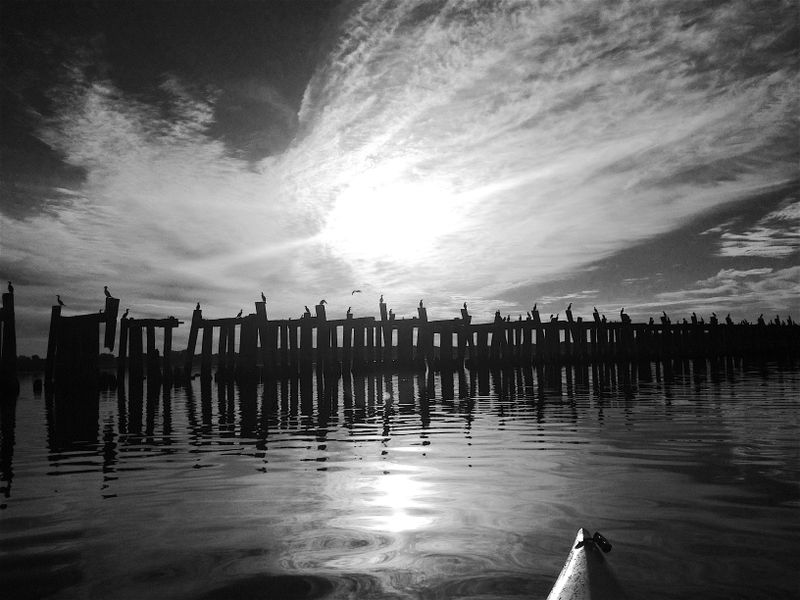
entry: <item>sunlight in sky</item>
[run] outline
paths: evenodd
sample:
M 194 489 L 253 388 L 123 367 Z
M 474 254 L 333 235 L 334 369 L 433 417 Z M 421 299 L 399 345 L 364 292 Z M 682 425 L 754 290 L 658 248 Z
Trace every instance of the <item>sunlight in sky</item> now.
M 328 216 L 320 238 L 344 259 L 359 261 L 385 260 L 408 265 L 428 257 L 442 237 L 458 228 L 461 220 L 456 200 L 446 185 L 432 181 L 417 181 L 399 178 L 386 181 L 379 172 L 368 175 L 353 173 L 350 186 L 341 192 Z

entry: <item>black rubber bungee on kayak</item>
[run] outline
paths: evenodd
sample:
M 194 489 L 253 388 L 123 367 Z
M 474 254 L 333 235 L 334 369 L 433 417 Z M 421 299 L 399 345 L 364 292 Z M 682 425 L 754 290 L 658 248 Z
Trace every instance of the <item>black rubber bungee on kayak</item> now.
M 582 547 L 587 544 L 592 543 L 598 547 L 605 553 L 611 552 L 612 546 L 608 540 L 599 532 L 595 532 L 591 538 L 585 539 L 579 542 L 575 547 L 577 549 Z

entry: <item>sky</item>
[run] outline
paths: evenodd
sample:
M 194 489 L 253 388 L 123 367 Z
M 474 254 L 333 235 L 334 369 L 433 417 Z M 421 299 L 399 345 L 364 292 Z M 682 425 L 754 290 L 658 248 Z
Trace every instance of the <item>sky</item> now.
M 542 314 L 562 313 L 570 301 L 575 314 L 589 317 L 594 306 L 613 320 L 622 308 L 636 320 L 730 313 L 735 320 L 800 316 L 800 106 L 800 21 L 797 4 L 790 1 L 605 0 L 451 1 L 195 0 L 5 1 L 0 2 L 0 278 L 14 283 L 19 352 L 44 354 L 51 306 L 60 293 L 68 316 L 102 309 L 104 284 L 136 318 L 176 316 L 187 321 L 197 301 L 209 319 L 250 312 L 264 291 L 269 318 L 294 318 L 325 297 L 331 317 L 375 315 L 380 294 L 399 317 L 414 315 L 422 297 L 431 319 L 453 318 L 464 301 L 478 322 L 495 314 L 524 315 L 536 301 Z

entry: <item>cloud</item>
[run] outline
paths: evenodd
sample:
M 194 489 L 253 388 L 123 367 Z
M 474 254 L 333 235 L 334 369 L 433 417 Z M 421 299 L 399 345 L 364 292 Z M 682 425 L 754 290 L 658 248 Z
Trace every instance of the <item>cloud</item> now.
M 800 251 L 800 201 L 795 201 L 765 216 L 752 228 L 737 232 L 722 229 L 719 254 L 726 257 L 757 256 L 772 258 L 783 258 Z

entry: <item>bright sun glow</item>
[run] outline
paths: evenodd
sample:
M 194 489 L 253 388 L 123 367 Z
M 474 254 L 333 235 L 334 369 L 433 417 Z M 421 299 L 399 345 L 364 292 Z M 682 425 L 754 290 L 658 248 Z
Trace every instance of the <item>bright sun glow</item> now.
M 340 194 L 332 211 L 328 216 L 322 236 L 335 252 L 347 260 L 388 260 L 399 263 L 415 262 L 431 254 L 442 237 L 458 229 L 462 219 L 455 196 L 447 185 L 431 181 L 410 181 L 397 178 L 379 183 L 375 175 L 359 178 Z

